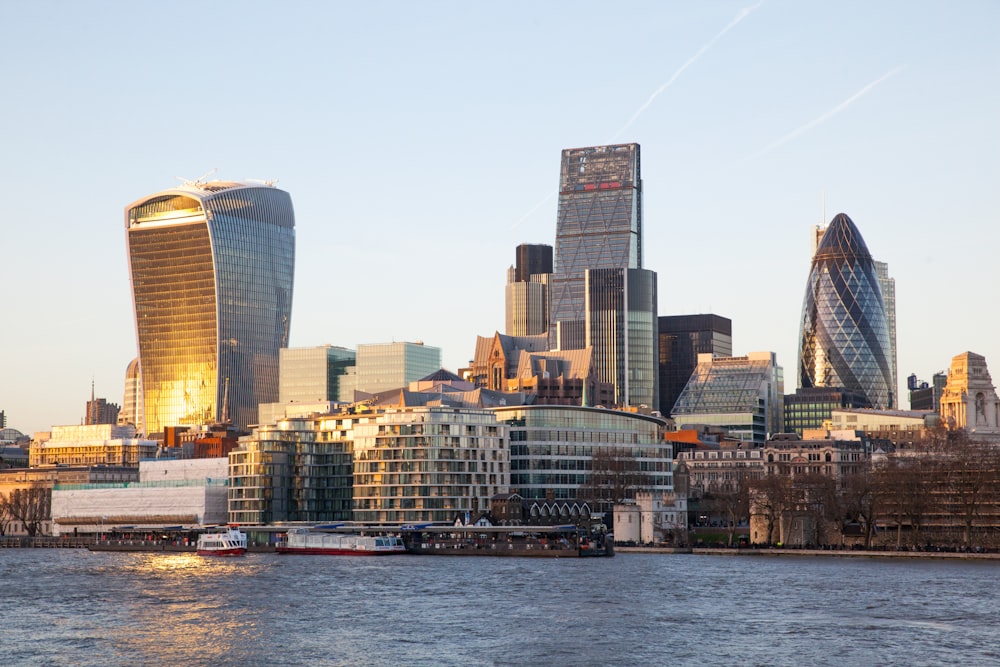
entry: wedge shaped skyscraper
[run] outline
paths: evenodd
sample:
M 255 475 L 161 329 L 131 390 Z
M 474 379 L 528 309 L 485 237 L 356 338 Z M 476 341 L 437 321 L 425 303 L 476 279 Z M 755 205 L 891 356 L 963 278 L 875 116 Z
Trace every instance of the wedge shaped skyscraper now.
M 804 298 L 800 331 L 799 386 L 803 388 L 820 387 L 843 388 L 863 394 L 874 409 L 885 409 L 894 406 L 890 339 L 885 310 L 875 263 L 857 227 L 847 215 L 840 213 L 831 221 L 814 255 Z
M 257 421 L 258 404 L 278 401 L 278 350 L 288 345 L 294 268 L 294 214 L 289 194 L 269 185 L 215 181 L 190 183 L 140 199 L 125 209 L 125 225 L 137 336 L 143 425 L 147 434 L 162 432 L 165 426 L 229 422 L 242 429 Z

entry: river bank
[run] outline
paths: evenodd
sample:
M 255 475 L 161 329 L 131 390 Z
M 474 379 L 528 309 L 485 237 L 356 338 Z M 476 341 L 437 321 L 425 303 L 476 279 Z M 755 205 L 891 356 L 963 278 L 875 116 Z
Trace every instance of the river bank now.
M 712 548 L 708 547 L 690 548 L 662 547 L 630 547 L 616 546 L 615 551 L 620 554 L 641 553 L 707 555 L 722 556 L 798 556 L 864 558 L 946 559 L 971 560 L 1000 560 L 1000 553 L 992 552 L 921 551 L 883 550 L 823 549 L 750 548 L 746 547 L 736 548 Z

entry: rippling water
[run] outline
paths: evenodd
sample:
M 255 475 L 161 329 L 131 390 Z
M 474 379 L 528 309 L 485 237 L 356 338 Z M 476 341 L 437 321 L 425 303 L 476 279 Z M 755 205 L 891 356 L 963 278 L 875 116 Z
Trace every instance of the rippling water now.
M 526 559 L 396 556 L 375 558 L 254 554 L 235 559 L 202 558 L 192 554 L 93 553 L 83 550 L 14 549 L 0 552 L 0 610 L 3 665 L 612 665 L 946 665 L 1000 665 L 1000 562 L 971 562 L 821 558 L 622 554 L 610 559 Z

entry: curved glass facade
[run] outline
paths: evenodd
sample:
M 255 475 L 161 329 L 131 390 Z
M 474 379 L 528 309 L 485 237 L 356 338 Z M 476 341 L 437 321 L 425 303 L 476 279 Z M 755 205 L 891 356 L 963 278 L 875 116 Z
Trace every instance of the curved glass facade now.
M 894 406 L 889 332 L 876 269 L 870 253 L 858 229 L 848 216 L 841 212 L 830 223 L 815 253 L 804 298 L 800 334 L 799 386 L 803 388 L 820 387 L 843 388 L 865 395 L 872 408 L 883 409 Z
M 140 200 L 126 208 L 127 240 L 142 380 L 142 411 L 145 433 L 160 433 L 165 426 L 229 421 L 242 429 L 257 421 L 257 405 L 278 400 L 278 351 L 288 343 L 294 266 L 294 215 L 289 194 L 269 186 L 211 182 L 170 190 Z
M 510 446 L 510 490 L 526 498 L 544 498 L 550 496 L 556 499 L 578 498 L 593 476 L 594 457 L 602 452 L 612 451 L 634 460 L 643 490 L 669 492 L 673 490 L 672 471 L 672 444 L 663 439 L 664 422 L 658 418 L 633 413 L 587 407 L 539 405 L 491 408 L 498 421 L 506 424 Z

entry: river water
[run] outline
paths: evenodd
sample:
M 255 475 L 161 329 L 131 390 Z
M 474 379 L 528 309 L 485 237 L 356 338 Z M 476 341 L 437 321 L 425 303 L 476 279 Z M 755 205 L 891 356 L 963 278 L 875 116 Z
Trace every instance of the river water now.
M 256 554 L 231 559 L 199 557 L 193 554 L 97 553 L 75 549 L 11 549 L 0 552 L 0 659 L 3 665 L 428 665 L 837 665 L 1000 665 L 1000 562 L 794 557 L 622 554 L 610 559 L 553 559 L 393 556 L 379 558 Z

